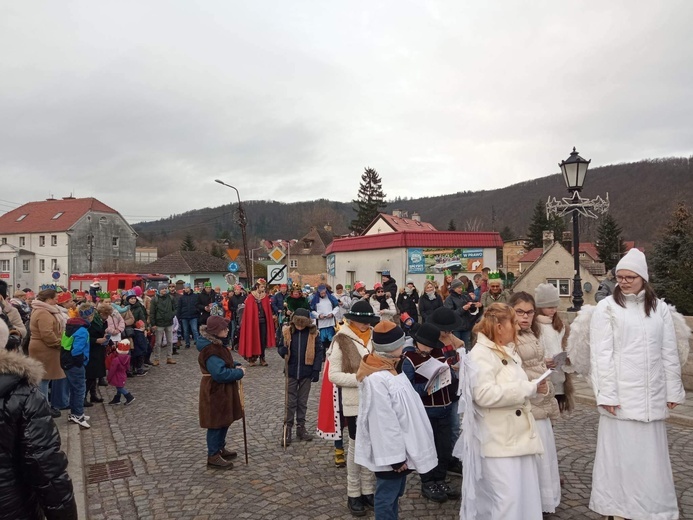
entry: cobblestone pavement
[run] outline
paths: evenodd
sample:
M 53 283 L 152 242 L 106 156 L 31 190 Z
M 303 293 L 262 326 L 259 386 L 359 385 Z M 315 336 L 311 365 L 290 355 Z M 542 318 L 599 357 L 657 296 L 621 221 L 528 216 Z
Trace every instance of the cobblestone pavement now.
M 282 361 L 274 350 L 268 352 L 269 367 L 250 367 L 244 381 L 248 414 L 247 422 L 249 465 L 243 463 L 242 425 L 239 421 L 230 428 L 228 448 L 239 450 L 239 458 L 230 472 L 206 469 L 205 431 L 198 427 L 197 406 L 200 375 L 197 363 L 197 351 L 193 348 L 176 357 L 178 364 L 153 368 L 147 377 L 128 380 L 128 388 L 137 399 L 130 407 L 97 405 L 90 409 L 92 429 L 81 432 L 87 494 L 87 511 L 91 520 L 114 519 L 185 519 L 208 520 L 235 518 L 246 519 L 347 519 L 345 469 L 334 468 L 332 444 L 317 438 L 311 442 L 295 442 L 285 452 L 279 447 L 284 399 Z M 590 406 L 580 405 L 570 418 L 555 425 L 561 472 L 565 479 L 562 503 L 556 514 L 545 517 L 552 519 L 601 518 L 588 510 L 592 462 L 595 447 L 598 415 Z M 693 429 L 668 424 L 671 453 L 682 518 L 693 518 Z M 459 500 L 440 505 L 431 503 L 420 497 L 418 476 L 413 475 L 408 478 L 407 492 L 400 502 L 402 519 L 438 519 L 458 517 Z M 125 472 L 131 469 L 133 476 L 91 483 L 98 476 L 91 465 L 123 460 Z M 307 422 L 315 425 L 319 384 L 313 384 Z M 103 397 L 112 397 L 114 389 L 101 388 Z M 451 485 L 460 486 L 459 478 L 451 477 Z

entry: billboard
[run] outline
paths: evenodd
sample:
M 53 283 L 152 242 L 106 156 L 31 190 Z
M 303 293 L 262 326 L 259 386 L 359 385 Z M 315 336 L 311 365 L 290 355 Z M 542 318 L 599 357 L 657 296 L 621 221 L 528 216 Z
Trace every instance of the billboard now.
M 406 271 L 410 274 L 441 274 L 446 270 L 450 270 L 454 275 L 458 273 L 470 273 L 481 272 L 484 266 L 483 261 L 484 252 L 482 248 L 409 248 L 407 252 L 408 263 Z

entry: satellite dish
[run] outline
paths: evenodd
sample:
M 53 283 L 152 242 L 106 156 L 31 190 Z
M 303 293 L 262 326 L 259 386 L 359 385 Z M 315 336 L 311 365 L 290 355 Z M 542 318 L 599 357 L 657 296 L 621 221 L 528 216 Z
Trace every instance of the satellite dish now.
M 237 277 L 232 273 L 227 273 L 225 276 L 225 278 L 226 282 L 230 285 L 235 285 L 237 282 Z

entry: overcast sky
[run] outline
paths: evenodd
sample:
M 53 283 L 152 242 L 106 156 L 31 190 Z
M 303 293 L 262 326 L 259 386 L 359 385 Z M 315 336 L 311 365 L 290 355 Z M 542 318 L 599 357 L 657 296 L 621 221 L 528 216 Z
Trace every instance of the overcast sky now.
M 217 177 L 239 188 L 242 198 L 292 201 L 322 198 L 345 201 L 354 198 L 364 166 L 377 168 L 389 199 L 493 188 L 555 173 L 574 145 L 594 166 L 693 153 L 693 38 L 691 32 L 693 1 L 641 1 L 369 1 L 269 0 L 256 3 L 224 0 L 8 1 L 0 2 L 0 210 L 5 211 L 27 201 L 69 195 L 98 197 L 134 222 L 228 202 L 236 193 L 212 182 Z

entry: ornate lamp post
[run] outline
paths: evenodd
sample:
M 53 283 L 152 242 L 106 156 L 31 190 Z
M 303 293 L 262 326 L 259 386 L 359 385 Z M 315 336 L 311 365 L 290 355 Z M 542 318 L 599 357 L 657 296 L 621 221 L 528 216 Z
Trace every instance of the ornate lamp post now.
M 239 225 L 241 229 L 246 276 L 248 276 L 248 269 L 252 267 L 249 260 L 247 244 L 246 230 L 247 220 L 241 201 L 239 191 L 234 186 L 227 184 L 219 179 L 215 179 L 215 182 L 230 188 L 236 192 L 238 201 L 238 207 L 236 213 L 236 221 Z M 248 285 L 252 285 L 252 279 Z
M 594 199 L 584 199 L 580 195 L 591 160 L 582 159 L 574 147 L 569 158 L 559 163 L 566 186 L 571 196 L 562 198 L 559 202 L 556 198 L 549 197 L 546 205 L 547 217 L 553 214 L 561 216 L 571 213 L 573 222 L 573 240 L 574 274 L 572 298 L 573 307 L 567 310 L 578 312 L 581 308 L 584 300 L 580 274 L 579 249 L 579 215 L 591 218 L 598 218 L 596 212 L 605 213 L 609 207 L 608 192 L 605 200 L 598 196 Z

